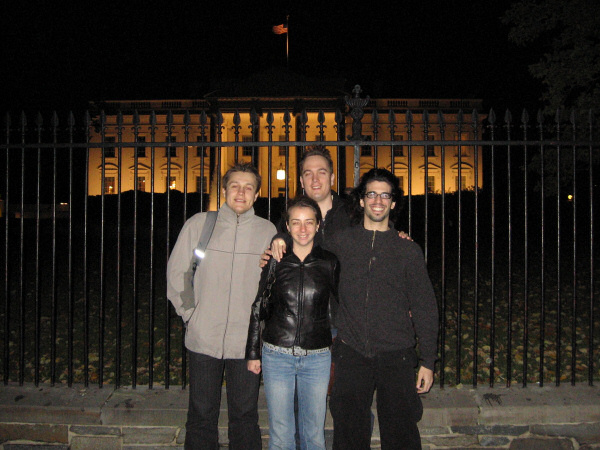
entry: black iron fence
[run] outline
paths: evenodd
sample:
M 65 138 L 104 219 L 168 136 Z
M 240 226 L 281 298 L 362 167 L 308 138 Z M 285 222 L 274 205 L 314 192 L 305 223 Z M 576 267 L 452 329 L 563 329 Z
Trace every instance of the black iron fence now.
M 507 110 L 503 120 L 497 120 L 492 109 L 485 119 L 462 124 L 461 112 L 449 123 L 440 111 L 437 123 L 428 123 L 426 110 L 418 124 L 409 110 L 390 110 L 387 126 L 397 127 L 393 117 L 402 115 L 408 136 L 401 142 L 408 167 L 404 213 L 396 227 L 407 231 L 424 250 L 441 312 L 439 355 L 436 377 L 441 386 L 467 384 L 537 384 L 585 381 L 590 384 L 599 379 L 598 249 L 595 245 L 600 142 L 591 112 L 530 119 L 526 111 L 515 121 Z M 160 153 L 169 158 L 172 139 L 122 140 L 123 120 L 110 125 L 102 116 L 77 122 L 71 113 L 63 124 L 55 114 L 47 124 L 40 115 L 29 125 L 26 116 L 5 119 L 5 141 L 0 147 L 1 181 L 1 303 L 2 381 L 131 385 L 186 385 L 186 359 L 181 322 L 165 297 L 165 270 L 169 252 L 185 219 L 208 206 L 211 193 L 218 197 L 220 177 L 217 170 L 223 150 L 241 146 L 240 142 L 218 142 L 220 122 L 200 113 L 197 125 L 189 121 L 184 126 L 209 127 L 212 138 L 177 142 L 184 152 L 184 175 L 191 154 L 200 155 L 200 168 L 216 175 L 195 193 L 189 191 L 185 180 L 181 191 L 155 185 L 156 158 Z M 335 150 L 337 179 L 352 180 L 360 170 L 364 147 L 371 149 L 371 164 L 390 156 L 394 171 L 394 130 L 383 140 L 377 136 L 377 111 L 371 114 L 376 139 L 364 140 L 359 125 L 345 138 L 342 126 L 337 140 L 312 142 L 285 134 L 285 142 L 247 140 L 242 146 L 251 149 L 252 159 L 268 152 L 269 187 L 272 170 L 270 154 L 275 147 L 284 147 L 286 168 L 298 149 L 311 145 L 324 145 Z M 123 148 L 143 148 L 148 152 L 150 185 L 126 191 L 120 188 L 124 169 Z M 110 192 L 104 184 L 99 195 L 89 195 L 91 153 L 101 151 L 102 182 L 106 184 L 106 148 L 115 153 L 118 188 Z M 287 180 L 283 198 L 267 195 L 257 201 L 256 212 L 276 222 L 293 180 Z M 462 147 L 471 147 L 474 182 L 469 186 L 461 185 Z M 437 157 L 441 186 L 434 190 L 427 183 L 428 159 Z M 425 186 L 415 186 L 410 166 L 422 164 Z M 455 180 L 449 180 L 445 166 L 448 152 L 457 160 Z M 464 141 L 459 130 L 468 125 L 476 138 Z M 112 127 L 119 139 L 107 141 L 106 128 Z M 432 141 L 428 132 L 422 128 L 437 129 Z M 138 153 L 133 154 L 137 182 Z M 341 163 L 352 161 L 352 173 Z

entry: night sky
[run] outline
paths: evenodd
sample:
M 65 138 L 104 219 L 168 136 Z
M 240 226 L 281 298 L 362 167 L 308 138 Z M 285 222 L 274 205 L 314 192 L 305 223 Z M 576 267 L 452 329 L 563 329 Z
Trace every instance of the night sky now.
M 354 84 L 360 84 L 370 97 L 447 98 L 484 98 L 485 104 L 499 109 L 537 105 L 542 86 L 527 73 L 527 65 L 540 58 L 532 50 L 519 48 L 507 41 L 508 27 L 499 21 L 510 2 L 505 0 L 389 1 L 366 2 L 360 7 L 337 1 L 261 1 L 252 2 L 93 2 L 84 1 L 71 3 L 39 1 L 14 2 L 11 11 L 3 12 L 0 111 L 19 111 L 83 109 L 90 100 L 170 98 L 200 98 L 210 91 L 216 80 L 227 78 L 244 78 L 253 73 L 286 66 L 285 35 L 272 34 L 273 26 L 284 22 L 289 13 L 290 71 L 311 77 L 329 77 L 343 79 L 348 93 Z

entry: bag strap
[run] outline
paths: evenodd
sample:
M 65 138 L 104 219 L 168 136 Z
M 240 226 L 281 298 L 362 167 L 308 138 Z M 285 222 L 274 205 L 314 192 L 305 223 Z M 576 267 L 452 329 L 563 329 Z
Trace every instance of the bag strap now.
M 215 225 L 218 213 L 219 212 L 213 211 L 208 211 L 205 222 L 197 245 L 194 250 L 194 254 L 197 264 L 204 258 L 205 251 L 212 235 Z
M 269 270 L 267 279 L 267 283 L 269 288 L 271 287 L 275 280 L 275 269 L 277 262 L 278 261 L 274 258 L 272 256 L 269 262 Z
M 262 297 L 262 309 L 266 311 L 271 295 L 271 288 L 275 281 L 275 268 L 278 261 L 274 258 L 272 256 L 268 263 L 269 264 L 267 278 L 261 297 Z
M 275 281 L 275 268 L 278 261 L 274 258 L 272 256 L 268 263 L 268 272 L 267 276 L 262 293 L 263 300 L 266 298 L 270 297 L 271 288 Z
M 210 240 L 217 218 L 217 212 L 212 211 L 207 213 L 206 219 L 202 229 L 199 241 L 192 255 L 189 269 L 184 274 L 184 289 L 180 294 L 183 302 L 183 306 L 186 310 L 195 307 L 195 301 L 193 287 L 193 283 L 195 272 L 203 257 L 204 257 L 204 253 Z

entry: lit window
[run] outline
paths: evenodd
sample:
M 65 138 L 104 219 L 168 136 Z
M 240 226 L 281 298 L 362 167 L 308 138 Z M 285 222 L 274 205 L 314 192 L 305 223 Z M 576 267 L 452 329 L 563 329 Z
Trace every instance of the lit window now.
M 435 152 L 436 147 L 433 145 L 428 145 L 427 147 L 426 145 L 427 156 L 430 157 L 435 157 L 436 155 L 436 150 Z M 428 135 L 427 138 L 428 141 L 432 141 L 435 140 L 435 136 L 433 135 Z
M 144 192 L 146 191 L 146 187 L 145 189 L 146 183 L 146 178 L 143 176 L 138 176 L 136 186 L 137 184 L 137 190 Z
M 197 146 L 196 151 L 196 156 L 199 157 L 203 157 L 201 156 L 207 157 L 207 149 L 209 148 Z M 196 142 L 207 142 L 207 138 L 206 135 L 202 136 L 203 135 L 200 135 L 196 136 Z
M 103 188 L 104 193 L 107 194 L 113 194 L 116 192 L 115 177 L 104 177 Z
M 167 187 L 167 189 L 169 189 L 173 190 L 177 188 L 177 180 L 175 176 L 172 176 L 168 178 Z
M 402 157 L 406 156 L 404 153 L 404 145 L 395 145 L 393 146 L 394 156 L 397 157 Z M 399 141 L 403 141 L 404 140 L 404 136 L 400 135 L 401 136 L 395 136 L 395 140 Z
M 427 179 L 427 192 L 431 193 L 435 192 L 435 176 L 428 176 Z
M 460 190 L 466 190 L 467 186 L 467 177 L 463 175 L 461 175 L 460 178 L 460 185 L 459 182 L 459 178 L 457 175 L 455 178 L 455 187 L 457 191 Z
M 288 147 L 286 146 L 279 146 L 279 156 L 281 156 L 285 157 L 287 153 L 288 149 Z M 280 135 L 279 137 L 279 141 L 281 141 L 285 142 L 286 140 L 286 136 L 284 135 Z
M 365 145 L 361 147 L 361 156 L 372 156 L 372 146 L 370 145 Z M 372 141 L 372 136 L 368 135 L 366 136 L 364 136 L 364 140 L 367 141 Z
M 142 145 L 138 145 L 136 148 L 136 153 L 137 157 L 146 157 L 146 146 Z M 146 137 L 144 136 L 137 136 L 136 141 L 138 144 L 142 144 L 146 143 Z
M 243 146 L 243 153 L 242 151 L 243 156 L 252 156 L 253 151 L 253 147 L 251 146 Z M 253 140 L 251 135 L 245 135 L 247 136 L 242 136 L 242 142 L 252 142 Z
M 455 156 L 459 157 L 459 148 L 460 148 L 461 156 L 469 156 L 469 146 L 462 146 L 458 147 L 457 147 L 455 152 Z M 469 140 L 469 136 L 465 133 L 460 135 L 457 132 L 455 135 L 455 140 L 458 141 L 464 141 Z
M 165 150 L 165 157 L 176 157 L 177 155 L 177 147 L 173 146 L 171 147 L 166 147 Z M 177 137 L 175 136 L 166 136 L 166 138 L 165 142 L 168 143 L 176 143 L 177 141 Z

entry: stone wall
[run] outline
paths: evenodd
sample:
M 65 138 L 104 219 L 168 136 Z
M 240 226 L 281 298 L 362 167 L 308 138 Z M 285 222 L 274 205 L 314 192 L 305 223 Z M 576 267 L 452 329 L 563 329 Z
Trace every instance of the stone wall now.
M 22 386 L 11 385 L 0 388 L 0 448 L 7 449 L 150 449 L 183 448 L 187 402 L 187 391 L 176 387 L 170 389 L 124 388 L 119 389 L 90 387 L 42 386 Z M 543 450 L 600 448 L 600 389 L 586 385 L 568 386 L 557 387 L 499 388 L 458 389 L 454 388 L 434 389 L 423 398 L 424 414 L 420 427 L 423 449 L 499 448 Z M 265 400 L 262 391 L 259 403 L 261 429 L 265 449 L 268 443 L 268 426 Z M 224 392 L 220 424 L 221 441 L 226 448 L 227 436 L 227 414 Z M 326 426 L 327 444 L 331 445 L 332 421 L 328 415 Z M 379 448 L 379 434 L 376 420 L 372 448 Z

